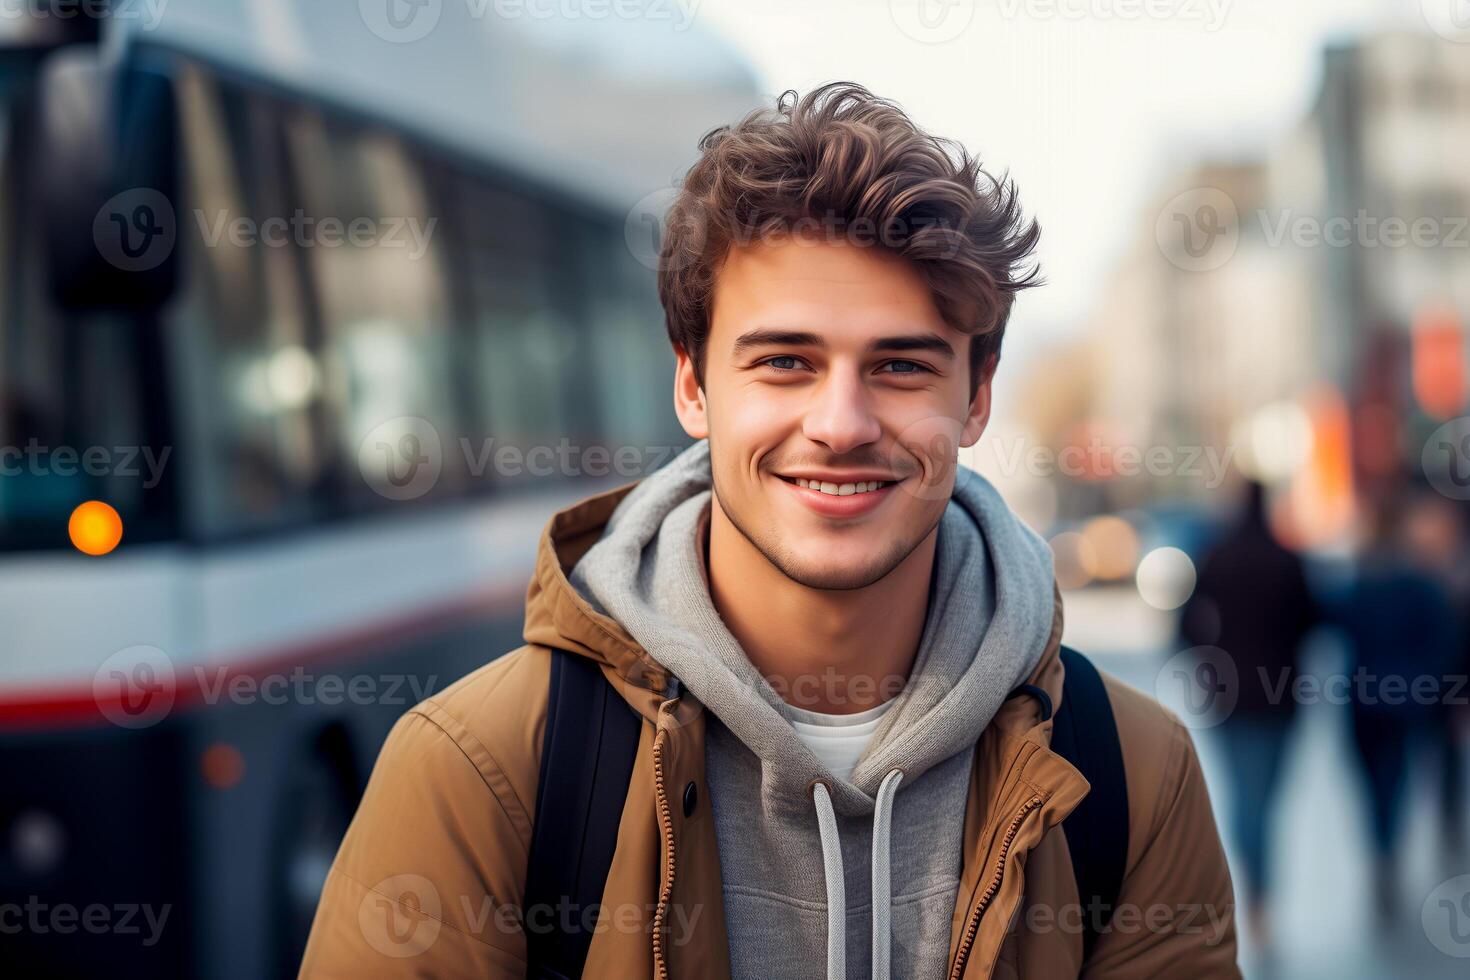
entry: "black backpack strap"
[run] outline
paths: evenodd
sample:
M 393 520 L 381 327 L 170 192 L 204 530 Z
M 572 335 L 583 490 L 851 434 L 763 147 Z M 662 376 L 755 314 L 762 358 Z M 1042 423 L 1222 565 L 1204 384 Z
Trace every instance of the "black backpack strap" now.
M 524 900 L 529 980 L 574 980 L 582 974 L 598 916 L 585 911 L 599 906 L 614 851 L 640 733 L 640 718 L 607 683 L 599 666 L 587 657 L 553 649 L 548 704 L 538 782 L 537 803 Z
M 1091 955 L 1102 930 L 1108 925 L 1118 901 L 1125 870 L 1129 839 L 1129 817 L 1126 775 L 1122 751 L 1111 703 L 1100 674 L 1088 658 L 1064 645 L 1060 653 L 1065 672 L 1062 700 L 1053 725 L 1052 748 L 1074 765 L 1092 786 L 1090 792 L 1063 822 L 1082 908 L 1084 963 Z

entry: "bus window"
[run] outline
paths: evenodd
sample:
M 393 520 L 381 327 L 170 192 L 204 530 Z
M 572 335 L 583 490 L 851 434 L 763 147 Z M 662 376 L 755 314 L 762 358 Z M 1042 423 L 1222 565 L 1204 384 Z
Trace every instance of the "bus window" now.
M 239 534 L 315 521 L 329 508 L 333 473 L 322 435 L 320 354 L 298 268 L 298 244 L 274 235 L 267 220 L 292 213 L 283 173 L 279 119 L 271 101 L 219 84 L 197 67 L 185 67 L 177 81 L 186 206 L 178 209 L 180 247 L 184 249 L 184 278 L 171 321 L 182 395 L 178 417 L 190 452 L 186 465 L 193 528 L 202 538 Z
M 614 450 L 623 445 L 635 450 L 627 459 L 636 461 L 637 473 L 621 466 L 614 475 L 625 480 L 639 477 L 667 456 L 663 449 L 684 447 L 689 441 L 678 427 L 671 398 L 675 359 L 658 299 L 655 272 L 641 264 L 627 245 L 624 228 L 595 224 L 585 227 L 581 252 L 589 288 L 589 315 L 588 356 L 599 367 L 598 414 Z
M 396 136 L 329 117 L 309 107 L 293 107 L 286 122 L 290 159 L 303 213 L 306 266 L 320 303 L 322 382 L 334 419 L 334 452 L 344 468 L 358 474 L 343 485 L 349 510 L 381 506 L 385 500 L 436 499 L 464 490 L 468 472 L 454 390 L 453 321 L 437 209 L 418 163 Z M 413 474 L 418 456 L 428 457 L 437 448 L 437 475 L 426 483 L 396 483 L 395 473 Z
M 463 257 L 474 308 L 466 341 L 471 367 L 474 444 L 501 484 L 580 476 L 578 451 L 601 438 L 594 426 L 593 378 L 605 368 L 591 359 L 585 344 L 588 290 L 575 257 L 579 220 L 541 201 L 468 176 L 461 181 Z M 573 452 L 560 450 L 564 440 Z

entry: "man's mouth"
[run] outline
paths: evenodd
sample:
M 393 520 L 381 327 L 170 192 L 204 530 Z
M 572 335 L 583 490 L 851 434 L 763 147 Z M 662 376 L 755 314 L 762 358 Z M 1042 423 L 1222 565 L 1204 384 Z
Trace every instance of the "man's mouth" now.
M 884 481 L 874 480 L 839 483 L 824 481 L 812 480 L 802 477 L 782 477 L 800 487 L 835 496 L 846 496 L 871 492 L 878 490 L 890 485 L 894 481 Z
M 775 474 L 791 488 L 797 500 L 814 513 L 826 518 L 842 520 L 861 517 L 876 510 L 888 497 L 897 492 L 895 488 L 903 481 L 875 479 L 841 481 L 820 479 L 815 477 Z

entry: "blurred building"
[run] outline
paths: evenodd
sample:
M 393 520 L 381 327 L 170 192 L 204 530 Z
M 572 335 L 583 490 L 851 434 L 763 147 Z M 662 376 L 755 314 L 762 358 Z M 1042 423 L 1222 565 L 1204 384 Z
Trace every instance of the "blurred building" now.
M 1320 205 L 1328 215 L 1356 216 L 1364 211 L 1368 220 L 1347 246 L 1331 248 L 1323 280 L 1323 307 L 1340 326 L 1339 337 L 1352 341 L 1340 350 L 1364 350 L 1366 338 L 1386 322 L 1405 329 L 1442 305 L 1462 312 L 1470 307 L 1470 233 L 1464 225 L 1470 210 L 1470 112 L 1470 50 L 1429 35 L 1398 33 L 1371 37 L 1325 51 L 1322 89 L 1310 123 L 1321 141 L 1325 178 Z M 1409 226 L 1409 234 L 1400 236 L 1383 224 L 1392 217 Z
M 1466 398 L 1463 328 L 1470 295 L 1470 172 L 1463 164 L 1470 146 L 1470 49 L 1428 36 L 1403 33 L 1371 37 L 1326 51 L 1322 91 L 1311 121 L 1322 146 L 1324 176 L 1321 208 L 1329 214 L 1351 216 L 1360 221 L 1346 246 L 1326 248 L 1318 279 L 1320 311 L 1335 327 L 1336 343 L 1322 350 L 1324 364 L 1349 395 L 1355 478 L 1361 496 L 1370 501 L 1393 491 L 1405 472 L 1421 467 L 1420 451 L 1433 428 L 1464 410 Z
M 1057 516 L 1067 518 L 1170 498 L 1214 510 L 1242 472 L 1282 489 L 1279 530 L 1303 544 L 1329 545 L 1349 530 L 1361 497 L 1374 498 L 1418 467 L 1428 431 L 1463 411 L 1466 399 L 1463 323 L 1470 301 L 1470 77 L 1470 49 L 1426 34 L 1388 33 L 1330 47 L 1323 54 L 1320 88 L 1311 111 L 1275 144 L 1227 159 L 1205 159 L 1166 183 L 1141 215 L 1135 237 L 1078 341 L 1071 388 L 1084 401 L 1081 412 L 1044 412 L 1028 421 L 1055 453 L 1086 448 L 1102 465 L 1057 476 Z M 1119 467 L 1123 448 L 1178 465 Z M 1208 465 L 1211 448 L 1227 471 L 1188 465 L 1197 452 Z

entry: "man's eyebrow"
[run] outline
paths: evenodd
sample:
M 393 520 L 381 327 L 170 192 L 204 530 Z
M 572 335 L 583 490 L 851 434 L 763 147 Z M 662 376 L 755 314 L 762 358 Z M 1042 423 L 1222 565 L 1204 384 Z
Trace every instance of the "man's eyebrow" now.
M 819 335 L 810 332 L 773 329 L 759 329 L 742 334 L 735 342 L 732 349 L 732 356 L 737 359 L 751 352 L 764 347 L 775 346 L 824 348 L 826 344 Z M 955 359 L 955 352 L 951 344 L 941 336 L 931 333 L 900 335 L 877 338 L 868 345 L 866 353 L 927 351 L 950 360 Z

